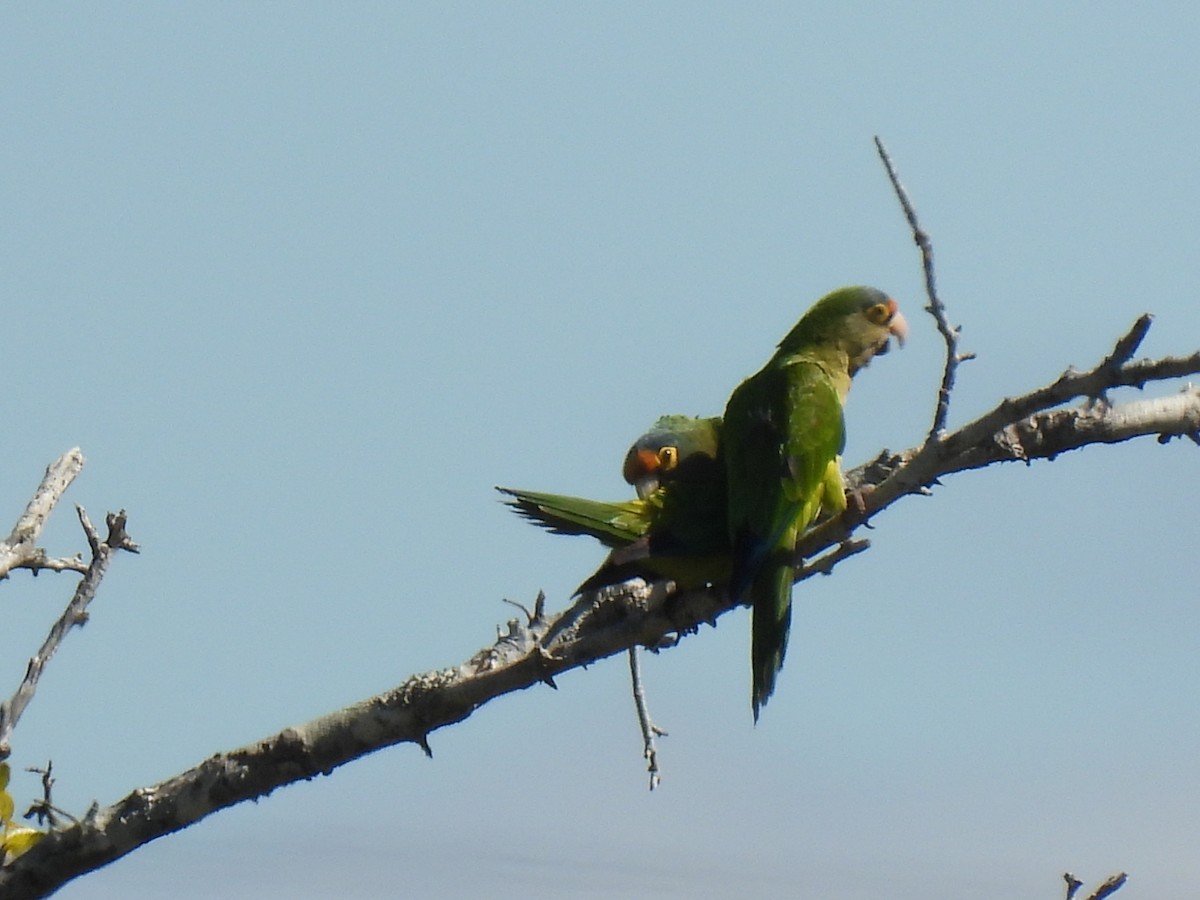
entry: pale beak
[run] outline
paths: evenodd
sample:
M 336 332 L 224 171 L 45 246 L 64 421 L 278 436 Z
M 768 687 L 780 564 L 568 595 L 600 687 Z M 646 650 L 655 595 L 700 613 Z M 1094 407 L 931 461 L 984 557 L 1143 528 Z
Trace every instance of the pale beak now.
M 634 485 L 638 498 L 644 500 L 659 488 L 660 482 L 655 476 L 647 476 L 636 481 Z
M 908 325 L 906 320 L 902 314 L 897 310 L 892 317 L 889 323 L 888 328 L 889 333 L 895 337 L 899 346 L 903 347 L 908 333 Z

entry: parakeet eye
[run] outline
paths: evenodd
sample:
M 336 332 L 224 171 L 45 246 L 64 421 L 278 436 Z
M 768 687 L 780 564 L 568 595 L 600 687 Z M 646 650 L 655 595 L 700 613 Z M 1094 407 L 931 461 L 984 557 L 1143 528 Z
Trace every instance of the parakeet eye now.
M 669 471 L 675 468 L 678 462 L 678 449 L 673 446 L 665 446 L 659 450 L 658 455 L 659 465 L 662 471 Z
M 886 303 L 878 303 L 869 307 L 864 314 L 869 321 L 876 325 L 882 326 L 888 323 L 894 311 L 894 305 L 890 305 Z

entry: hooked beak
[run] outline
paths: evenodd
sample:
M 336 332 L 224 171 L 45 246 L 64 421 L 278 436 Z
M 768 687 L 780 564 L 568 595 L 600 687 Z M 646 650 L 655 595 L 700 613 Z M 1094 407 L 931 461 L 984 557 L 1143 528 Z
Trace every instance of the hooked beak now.
M 895 337 L 899 346 L 903 348 L 908 332 L 908 325 L 906 320 L 902 314 L 897 309 L 892 316 L 888 326 L 889 333 Z
M 660 484 L 658 478 L 652 475 L 647 475 L 634 482 L 634 486 L 639 499 L 644 500 L 659 488 Z

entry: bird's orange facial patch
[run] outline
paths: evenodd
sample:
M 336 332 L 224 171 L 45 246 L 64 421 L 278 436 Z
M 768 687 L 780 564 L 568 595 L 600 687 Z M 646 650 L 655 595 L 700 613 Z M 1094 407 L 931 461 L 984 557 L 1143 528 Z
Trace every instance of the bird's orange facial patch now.
M 634 484 L 644 480 L 653 473 L 659 470 L 660 466 L 659 455 L 651 450 L 634 447 L 630 449 L 625 459 L 623 467 L 623 476 L 627 483 Z

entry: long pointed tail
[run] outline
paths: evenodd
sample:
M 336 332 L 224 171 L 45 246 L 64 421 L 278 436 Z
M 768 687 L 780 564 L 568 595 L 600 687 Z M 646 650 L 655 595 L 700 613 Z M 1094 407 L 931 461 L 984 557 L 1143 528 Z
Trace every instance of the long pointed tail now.
M 791 591 L 795 575 L 795 568 L 789 561 L 776 563 L 769 559 L 758 572 L 751 586 L 751 595 L 753 603 L 752 622 L 752 705 L 755 723 L 759 717 L 760 711 L 774 691 L 777 676 L 782 668 L 787 648 L 791 617 Z
M 648 522 L 642 501 L 602 502 L 572 496 L 497 487 L 497 490 L 511 498 L 505 502 L 516 512 L 528 520 L 555 533 L 588 535 L 611 547 L 619 547 L 631 543 L 645 533 Z

